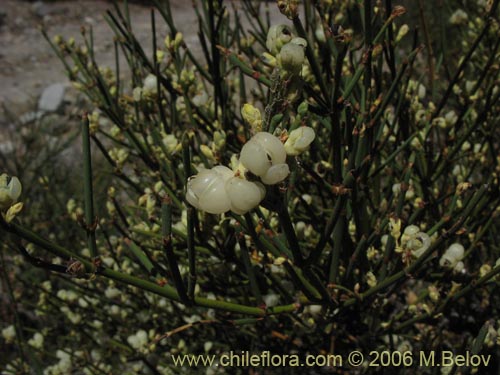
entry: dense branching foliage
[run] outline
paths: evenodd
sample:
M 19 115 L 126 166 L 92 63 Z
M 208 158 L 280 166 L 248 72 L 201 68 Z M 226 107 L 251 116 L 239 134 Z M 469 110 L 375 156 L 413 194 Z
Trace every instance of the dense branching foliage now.
M 115 35 L 116 66 L 101 67 L 95 57 L 92 30 L 82 28 L 83 44 L 61 36 L 45 36 L 61 59 L 74 86 L 88 97 L 92 111 L 81 114 L 82 170 L 74 191 L 46 181 L 46 198 L 61 206 L 53 215 L 31 210 L 40 198 L 20 193 L 26 182 L 3 175 L 0 179 L 1 236 L 4 279 L 12 314 L 2 333 L 13 355 L 5 357 L 11 374 L 26 366 L 48 373 L 139 373 L 170 374 L 193 369 L 172 367 L 171 355 L 182 353 L 223 353 L 231 350 L 299 354 L 393 351 L 444 350 L 498 353 L 496 343 L 498 323 L 499 225 L 500 35 L 498 1 L 484 1 L 462 11 L 453 0 L 435 7 L 434 2 L 407 2 L 406 8 L 391 1 L 306 1 L 280 0 L 275 4 L 246 0 L 239 2 L 207 0 L 194 2 L 199 31 L 196 47 L 184 40 L 168 2 L 157 1 L 151 13 L 152 48 L 138 43 L 126 6 L 117 6 L 104 17 Z M 281 12 L 279 23 L 270 23 L 273 6 Z M 55 163 L 44 174 L 57 176 L 60 167 Z M 346 363 L 343 368 L 322 368 L 335 373 L 350 369 Z M 158 32 L 160 23 L 169 29 L 166 35 Z M 371 368 L 361 366 L 357 371 L 371 373 Z

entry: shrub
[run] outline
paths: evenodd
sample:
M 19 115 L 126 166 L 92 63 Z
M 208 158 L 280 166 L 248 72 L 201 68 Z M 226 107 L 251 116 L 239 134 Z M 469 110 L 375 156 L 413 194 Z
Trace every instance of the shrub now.
M 37 220 L 48 220 L 43 211 L 30 218 L 30 196 L 20 196 L 26 203 L 21 214 L 11 195 L 0 220 L 7 254 L 19 253 L 10 260 L 20 288 L 29 289 L 30 280 L 38 280 L 33 289 L 10 295 L 20 305 L 31 295 L 35 316 L 16 310 L 15 333 L 10 326 L 3 336 L 18 338 L 22 362 L 10 361 L 11 370 L 24 362 L 47 373 L 67 373 L 71 369 L 89 373 L 173 373 L 172 355 L 187 353 L 218 354 L 244 350 L 282 354 L 341 354 L 387 350 L 413 353 L 445 350 L 493 353 L 497 333 L 498 297 L 493 293 L 500 271 L 498 241 L 498 146 L 499 74 L 498 1 L 488 2 L 460 14 L 440 7 L 438 14 L 454 24 L 466 23 L 466 35 L 451 29 L 462 45 L 460 53 L 446 46 L 446 35 L 432 32 L 445 26 L 427 18 L 421 1 L 419 14 L 423 33 L 402 6 L 358 1 L 332 2 L 277 0 L 284 24 L 271 25 L 265 4 L 244 0 L 232 9 L 221 1 L 204 0 L 196 5 L 202 57 L 192 51 L 177 28 L 168 2 L 156 2 L 151 14 L 153 52 L 149 53 L 135 38 L 127 9 L 117 7 L 105 17 L 115 35 L 116 67 L 102 67 L 96 62 L 91 30 L 82 29 L 83 46 L 59 36 L 46 38 L 63 61 L 73 85 L 88 97 L 95 110 L 82 116 L 82 194 L 67 195 L 67 220 L 72 219 L 74 231 L 58 231 L 59 217 L 48 226 L 37 226 Z M 158 16 L 169 28 L 166 36 L 157 33 Z M 25 261 L 49 271 L 35 274 Z M 10 191 L 7 177 L 0 193 Z M 367 361 L 358 371 L 370 373 Z

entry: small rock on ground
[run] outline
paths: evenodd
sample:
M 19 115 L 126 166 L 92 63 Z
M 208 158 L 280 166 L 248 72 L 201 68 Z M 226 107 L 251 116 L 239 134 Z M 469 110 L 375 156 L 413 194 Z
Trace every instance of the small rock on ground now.
M 62 83 L 56 83 L 51 85 L 44 89 L 38 103 L 38 107 L 39 111 L 48 112 L 54 112 L 58 110 L 61 106 L 64 100 L 64 96 L 66 88 L 66 85 Z

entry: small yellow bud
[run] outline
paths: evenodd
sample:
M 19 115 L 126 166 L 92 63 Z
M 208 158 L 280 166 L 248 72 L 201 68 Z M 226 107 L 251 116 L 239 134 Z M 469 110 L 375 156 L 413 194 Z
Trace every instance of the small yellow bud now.
M 5 221 L 8 223 L 12 221 L 15 217 L 23 208 L 23 204 L 22 202 L 18 202 L 10 207 L 7 211 L 5 215 Z
M 366 275 L 366 281 L 369 287 L 373 287 L 377 285 L 377 279 L 373 272 L 369 271 Z
M 156 205 L 156 200 L 153 194 L 149 194 L 147 195 L 146 204 L 146 209 L 149 215 L 153 215 L 152 214 Z
M 215 157 L 212 151 L 209 147 L 205 145 L 201 145 L 200 147 L 200 151 L 202 152 L 205 157 L 211 161 L 215 161 Z
M 113 202 L 109 201 L 107 201 L 106 204 L 106 208 L 109 214 L 109 215 L 114 216 L 112 215 L 116 214 L 116 208 Z
M 456 190 L 456 194 L 459 195 L 463 194 L 465 191 L 472 187 L 472 184 L 469 182 L 462 182 L 458 184 Z
M 299 0 L 278 0 L 278 7 L 281 13 L 287 17 L 287 18 L 292 19 L 296 18 L 298 15 Z
M 165 54 L 162 50 L 157 50 L 156 53 L 156 58 L 157 62 L 161 62 L 164 58 Z
M 175 36 L 174 43 L 174 48 L 179 48 L 183 41 L 183 34 L 181 32 L 177 32 Z
M 168 49 L 170 49 L 172 45 L 172 40 L 168 34 L 165 38 L 164 43 L 165 47 Z
M 380 255 L 379 252 L 375 247 L 371 246 L 370 246 L 367 251 L 367 258 L 369 261 L 376 260 L 379 256 Z
M 0 177 L 0 210 L 8 209 L 11 205 L 15 203 L 21 194 L 22 189 L 22 185 L 17 177 L 10 177 L 6 174 L 2 174 Z
M 213 137 L 213 141 L 214 147 L 216 151 L 220 151 L 224 148 L 226 141 L 226 135 L 224 131 L 215 131 Z
M 429 297 L 432 300 L 430 301 L 436 302 L 439 300 L 440 294 L 438 289 L 435 285 L 431 285 L 428 287 Z
M 390 232 L 392 237 L 398 240 L 401 235 L 401 219 L 397 218 L 390 218 Z
M 382 45 L 380 44 L 378 44 L 373 47 L 372 56 L 374 58 L 378 56 L 382 53 L 383 49 Z
M 274 266 L 275 265 L 279 265 L 278 266 L 283 264 L 283 263 L 287 262 L 287 259 L 283 257 L 279 257 L 277 258 L 273 261 Z
M 480 268 L 479 272 L 480 276 L 481 277 L 482 277 L 489 273 L 492 269 L 492 267 L 488 264 L 483 264 Z
M 262 118 L 259 109 L 248 103 L 245 103 L 241 111 L 242 116 L 246 123 L 251 126 L 252 130 L 253 133 L 257 133 L 261 131 L 262 129 Z
M 396 37 L 396 43 L 400 41 L 408 32 L 409 31 L 409 27 L 407 24 L 403 24 L 400 28 Z
M 273 68 L 277 66 L 277 61 L 275 57 L 269 53 L 268 52 L 264 52 L 261 56 L 262 61 L 267 65 L 273 67 Z

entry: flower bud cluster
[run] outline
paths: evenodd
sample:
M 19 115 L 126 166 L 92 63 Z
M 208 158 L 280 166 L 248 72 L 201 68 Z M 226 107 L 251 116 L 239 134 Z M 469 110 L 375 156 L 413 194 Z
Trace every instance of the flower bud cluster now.
M 305 39 L 298 37 L 294 37 L 290 28 L 285 25 L 275 25 L 270 28 L 267 35 L 266 46 L 270 53 L 275 57 L 280 68 L 285 72 L 294 75 L 299 74 L 305 61 L 305 49 L 307 46 L 307 42 Z
M 177 32 L 172 40 L 171 35 L 167 35 L 164 41 L 164 43 L 165 47 L 169 50 L 176 50 L 182 45 L 183 41 L 183 37 L 182 33 L 178 32 Z
M 258 206 L 266 194 L 265 185 L 273 185 L 282 182 L 290 173 L 289 167 L 286 161 L 287 155 L 297 155 L 306 150 L 314 138 L 314 131 L 310 128 L 305 127 L 294 130 L 290 135 L 288 144 L 284 145 L 278 137 L 266 132 L 257 132 L 243 147 L 240 154 L 240 158 L 233 167 L 234 171 L 227 167 L 218 165 L 210 169 L 205 169 L 189 179 L 187 186 L 186 198 L 189 203 L 199 209 L 214 214 L 220 214 L 230 210 L 237 214 L 243 214 Z M 246 178 L 253 175 L 252 180 Z M 260 117 L 253 114 L 252 118 Z M 257 176 L 260 181 L 254 179 Z
M 155 96 L 158 91 L 158 80 L 156 76 L 152 74 L 148 74 L 144 79 L 142 87 L 135 87 L 133 91 L 133 97 L 134 101 L 139 102 L 144 97 L 148 97 Z
M 464 264 L 462 260 L 464 256 L 464 248 L 460 243 L 455 243 L 449 246 L 449 247 L 442 256 L 439 262 L 440 266 L 445 268 L 452 269 L 456 272 L 461 272 L 464 268 Z
M 0 175 L 0 211 L 5 211 L 4 218 L 6 222 L 12 221 L 17 214 L 21 211 L 23 207 L 23 203 L 21 202 L 16 203 L 21 194 L 22 189 L 22 185 L 17 177 L 11 177 L 4 173 Z
M 279 25 L 275 25 L 271 27 L 268 31 L 266 42 L 266 46 L 270 53 L 275 56 L 278 54 L 283 46 L 291 41 L 293 37 L 292 31 L 290 27 L 286 25 L 281 24 Z
M 313 129 L 309 127 L 303 126 L 292 131 L 289 135 L 287 140 L 284 145 L 287 154 L 293 156 L 298 155 L 308 150 L 311 144 L 315 137 L 315 133 Z
M 199 209 L 214 214 L 220 214 L 231 210 L 238 214 L 242 214 L 257 206 L 265 196 L 265 189 L 260 183 L 247 180 L 235 175 L 233 171 L 227 167 L 223 166 L 217 166 L 213 168 L 204 170 L 189 179 L 187 189 L 186 198 L 189 203 Z
M 290 171 L 286 161 L 286 150 L 280 139 L 269 133 L 265 132 L 259 132 L 252 137 L 242 148 L 240 156 L 240 161 L 247 170 L 259 177 L 264 184 L 271 185 L 279 183 L 287 177 Z
M 280 67 L 286 72 L 293 74 L 298 74 L 301 72 L 305 59 L 305 49 L 308 43 L 302 38 L 293 38 L 290 42 L 286 44 L 281 48 L 280 53 L 276 56 Z
M 298 9 L 300 2 L 297 0 L 277 0 L 278 8 L 282 14 L 286 16 L 287 18 L 292 19 L 296 18 L 298 15 Z
M 411 252 L 412 256 L 416 258 L 420 257 L 431 245 L 431 240 L 430 236 L 426 233 L 421 231 L 419 227 L 415 225 L 411 225 L 406 227 L 401 238 L 401 246 L 405 249 Z
M 11 177 L 4 173 L 0 175 L 0 210 L 5 210 L 12 206 L 17 200 L 21 194 L 22 188 L 20 181 L 17 177 Z

